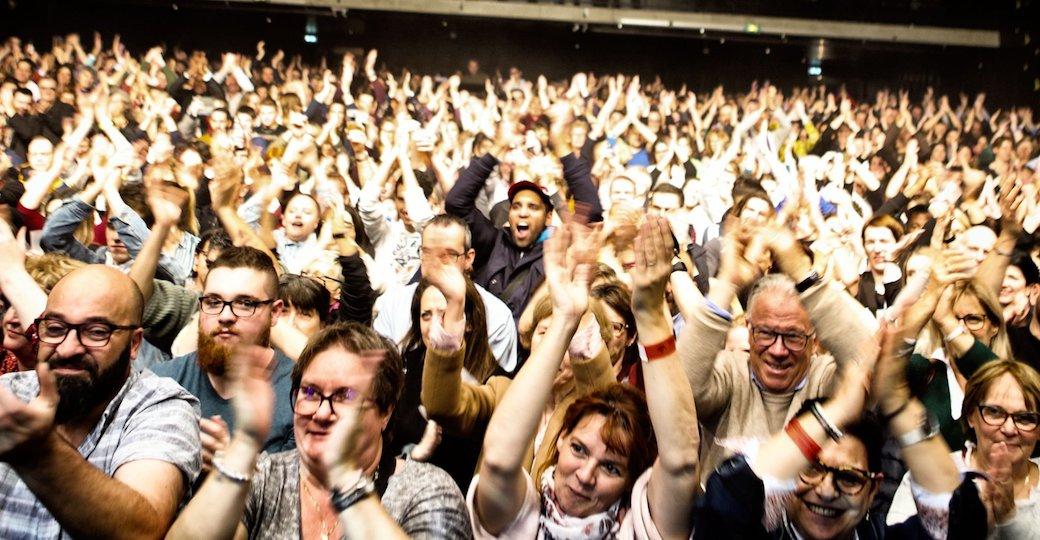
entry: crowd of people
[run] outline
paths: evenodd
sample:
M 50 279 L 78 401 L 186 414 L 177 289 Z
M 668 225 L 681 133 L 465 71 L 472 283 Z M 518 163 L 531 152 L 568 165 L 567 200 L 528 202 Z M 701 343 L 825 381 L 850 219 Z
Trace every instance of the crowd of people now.
M 1037 538 L 1040 526 L 1040 241 L 1040 123 L 1029 106 L 995 107 L 979 95 L 889 90 L 858 97 L 835 85 L 782 88 L 763 81 L 741 89 L 670 87 L 635 76 L 578 72 L 565 81 L 510 71 L 488 77 L 475 60 L 454 75 L 387 70 L 376 50 L 308 63 L 257 43 L 255 52 L 129 50 L 118 38 L 56 36 L 49 49 L 10 36 L 0 47 L 0 516 L 0 538 L 346 538 Z

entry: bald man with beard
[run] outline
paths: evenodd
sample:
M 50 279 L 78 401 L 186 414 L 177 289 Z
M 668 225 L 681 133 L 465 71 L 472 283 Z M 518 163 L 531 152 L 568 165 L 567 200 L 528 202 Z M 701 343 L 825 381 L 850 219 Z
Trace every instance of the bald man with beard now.
M 53 289 L 45 309 L 35 325 L 38 336 L 38 362 L 36 371 L 13 373 L 0 377 L 0 538 L 47 537 L 141 538 L 163 536 L 199 473 L 201 464 L 197 400 L 171 381 L 130 369 L 142 340 L 141 322 L 143 299 L 135 284 L 123 272 L 100 265 L 90 265 L 67 274 Z

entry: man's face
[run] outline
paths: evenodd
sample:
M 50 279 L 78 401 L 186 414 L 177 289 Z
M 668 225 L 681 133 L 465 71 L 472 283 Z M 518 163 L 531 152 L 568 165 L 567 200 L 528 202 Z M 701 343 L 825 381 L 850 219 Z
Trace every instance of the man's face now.
M 221 110 L 214 111 L 209 120 L 211 129 L 217 133 L 222 133 L 227 131 L 230 127 L 230 120 L 227 112 Z
M 682 200 L 681 196 L 671 193 L 653 193 L 649 207 L 651 215 L 656 215 L 667 216 L 682 207 Z
M 56 419 L 59 424 L 79 418 L 113 397 L 124 384 L 142 338 L 142 330 L 114 330 L 104 346 L 84 346 L 80 340 L 89 341 L 80 331 L 70 329 L 62 342 L 56 345 L 40 341 L 37 360 L 48 362 L 57 380 L 60 399 Z M 126 298 L 128 284 L 113 284 L 109 275 L 99 278 L 84 280 L 63 280 L 53 289 L 41 318 L 69 324 L 102 323 L 112 326 L 124 326 L 138 323 Z
M 575 124 L 570 131 L 570 142 L 571 146 L 575 152 L 579 151 L 586 143 L 588 134 L 588 130 L 585 125 Z
M 319 210 L 317 204 L 311 197 L 299 195 L 292 198 L 286 206 L 282 221 L 286 236 L 290 239 L 297 242 L 305 240 L 317 229 L 320 219 Z
M 127 262 L 131 259 L 130 255 L 125 245 L 120 238 L 115 228 L 110 223 L 106 230 L 106 245 L 109 253 L 116 264 L 123 264 Z
M 546 204 L 538 194 L 530 190 L 523 190 L 515 194 L 510 204 L 508 219 L 511 228 L 513 240 L 517 247 L 525 248 L 534 244 L 545 229 L 548 217 Z
M 41 80 L 38 84 L 40 91 L 41 102 L 48 105 L 52 104 L 57 101 L 57 82 L 52 78 L 46 78 Z
M 977 263 L 981 263 L 995 246 L 997 237 L 993 230 L 985 226 L 980 225 L 969 228 L 964 234 L 963 245 L 968 255 Z
M 754 197 L 747 200 L 747 201 L 742 209 L 739 217 L 742 222 L 750 223 L 755 225 L 764 224 L 769 217 L 771 208 L 768 202 L 758 197 Z
M 14 95 L 13 100 L 16 114 L 29 114 L 31 111 L 32 103 L 32 99 L 30 95 L 19 92 Z
M 867 255 L 869 268 L 873 271 L 878 272 L 882 271 L 886 263 L 890 262 L 893 249 L 896 242 L 893 232 L 888 227 L 867 227 L 864 232 L 864 249 Z
M 635 198 L 635 185 L 629 180 L 623 177 L 614 179 L 610 185 L 610 200 L 613 205 L 629 203 Z
M 758 382 L 769 392 L 778 393 L 790 392 L 804 378 L 808 369 L 813 347 L 811 335 L 812 327 L 808 314 L 796 296 L 766 291 L 756 296 L 749 312 L 748 325 L 751 338 L 750 360 L 752 369 Z M 803 336 L 804 348 L 798 351 L 792 351 L 790 345 L 797 338 L 778 335 Z
M 827 443 L 819 455 L 818 462 L 824 466 L 842 470 L 840 482 L 835 480 L 833 472 L 827 471 L 813 483 L 805 480 L 807 475 L 803 473 L 797 482 L 796 497 L 790 500 L 787 510 L 789 518 L 804 538 L 815 540 L 842 538 L 847 536 L 864 518 L 879 488 L 879 482 L 869 475 L 866 449 L 861 441 L 848 435 L 836 443 Z M 865 485 L 860 485 L 858 481 L 866 479 Z M 856 492 L 850 496 L 847 491 Z
M 23 85 L 29 81 L 31 76 L 31 65 L 29 62 L 22 60 L 17 63 L 14 73 L 14 77 L 19 83 Z
M 271 327 L 276 321 L 282 309 L 282 302 L 276 299 L 274 288 L 267 275 L 254 269 L 243 267 L 233 268 L 219 267 L 210 271 L 206 279 L 203 293 L 204 297 L 227 302 L 240 301 L 251 303 L 275 300 L 271 303 L 255 305 L 252 315 L 225 304 L 217 315 L 199 311 L 199 360 L 205 370 L 218 375 L 222 374 L 232 347 L 238 345 L 267 345 Z
M 261 125 L 265 127 L 274 127 L 277 117 L 277 111 L 275 107 L 270 105 L 261 105 L 259 109 L 259 120 Z
M 422 231 L 421 262 L 420 271 L 430 262 L 437 264 L 450 264 L 456 266 L 463 274 L 467 274 L 471 269 L 475 254 L 474 249 L 465 249 L 465 231 L 459 226 L 455 224 L 443 225 L 429 225 Z
M 29 145 L 27 151 L 27 159 L 32 170 L 38 172 L 45 171 L 51 167 L 54 155 L 54 149 L 53 145 L 49 140 L 42 138 L 36 138 Z

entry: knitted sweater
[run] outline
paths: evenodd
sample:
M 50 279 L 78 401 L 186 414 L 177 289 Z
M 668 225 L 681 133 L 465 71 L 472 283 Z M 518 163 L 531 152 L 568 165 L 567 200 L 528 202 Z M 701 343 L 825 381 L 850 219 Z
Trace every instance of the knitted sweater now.
M 810 316 L 818 338 L 828 353 L 812 356 L 806 378 L 792 392 L 784 394 L 766 394 L 752 378 L 748 354 L 723 350 L 730 323 L 714 314 L 704 304 L 699 307 L 679 338 L 679 350 L 687 376 L 693 388 L 698 417 L 702 427 L 701 444 L 701 482 L 705 482 L 719 464 L 742 448 L 748 439 L 765 439 L 781 429 L 806 400 L 829 395 L 842 365 L 848 362 L 873 360 L 878 346 L 865 318 L 863 308 L 843 290 L 824 281 L 801 294 L 800 299 Z

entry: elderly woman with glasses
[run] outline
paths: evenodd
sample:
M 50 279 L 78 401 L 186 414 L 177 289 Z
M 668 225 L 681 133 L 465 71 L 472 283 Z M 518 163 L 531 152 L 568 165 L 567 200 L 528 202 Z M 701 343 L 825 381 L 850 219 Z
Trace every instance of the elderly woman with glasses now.
M 948 247 L 933 258 L 923 291 L 906 313 L 905 321 L 909 332 L 920 334 L 917 349 L 909 361 L 908 376 L 912 391 L 938 419 L 943 437 L 951 448 L 960 448 L 965 442 L 963 425 L 956 421 L 960 416 L 964 383 L 982 366 L 998 358 L 1010 358 L 1011 352 L 1001 313 L 1001 307 L 994 293 L 972 277 L 976 264 L 968 255 Z
M 448 474 L 433 465 L 397 459 L 387 448 L 388 425 L 403 386 L 402 360 L 394 344 L 368 328 L 352 322 L 329 326 L 313 336 L 292 373 L 293 426 L 297 449 L 258 457 L 258 449 L 274 408 L 263 397 L 274 389 L 257 381 L 235 394 L 235 432 L 224 454 L 214 460 L 214 472 L 173 526 L 168 538 L 295 538 L 326 540 L 340 538 L 470 538 L 471 532 L 461 492 Z M 265 361 L 253 359 L 233 363 L 263 373 Z
M 1040 527 L 1040 458 L 1031 458 L 1040 433 L 1040 375 L 1025 363 L 1002 359 L 981 367 L 972 377 L 967 385 L 961 415 L 968 428 L 969 439 L 964 448 L 953 453 L 953 458 L 960 469 L 984 472 L 995 480 L 1006 496 L 999 499 L 1003 504 L 994 509 L 998 527 L 991 537 L 1014 539 L 1035 537 Z M 904 477 L 890 509 L 888 521 L 900 520 L 917 513 L 910 494 L 910 475 Z

